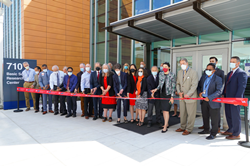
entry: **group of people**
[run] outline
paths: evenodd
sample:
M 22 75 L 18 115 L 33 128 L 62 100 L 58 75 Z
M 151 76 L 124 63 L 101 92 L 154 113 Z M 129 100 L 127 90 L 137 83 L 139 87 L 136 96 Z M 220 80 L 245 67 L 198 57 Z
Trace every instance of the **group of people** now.
M 216 67 L 218 60 L 216 57 L 210 57 L 210 62 L 199 80 L 197 71 L 189 67 L 187 58 L 180 59 L 179 64 L 182 68 L 176 75 L 170 71 L 170 64 L 167 62 L 161 64 L 160 68 L 153 66 L 151 70 L 147 69 L 145 63 L 141 61 L 139 69 L 134 63 L 130 65 L 126 63 L 122 66 L 118 63 L 113 66 L 111 63 L 101 65 L 99 62 L 96 62 L 93 70 L 90 64 L 80 64 L 80 72 L 74 76 L 72 67 L 64 67 L 61 72 L 58 66 L 54 65 L 51 72 L 45 63 L 41 69 L 38 65 L 32 70 L 27 62 L 22 63 L 26 69 L 22 72 L 24 80 L 24 87 L 40 89 L 97 95 L 101 97 L 81 97 L 81 105 L 82 115 L 86 120 L 93 116 L 93 120 L 101 118 L 103 122 L 107 121 L 112 122 L 112 114 L 116 109 L 117 115 L 117 124 L 121 123 L 121 115 L 123 111 L 124 123 L 135 122 L 139 127 L 144 125 L 145 116 L 147 113 L 147 127 L 152 127 L 152 122 L 153 110 L 155 107 L 156 121 L 164 134 L 169 129 L 169 114 L 171 107 L 174 103 L 175 96 L 183 99 L 179 100 L 180 116 L 180 127 L 175 132 L 182 132 L 182 135 L 188 135 L 193 131 L 197 108 L 197 100 L 191 100 L 187 98 L 203 98 L 200 103 L 202 112 L 203 126 L 198 128 L 203 129 L 199 134 L 210 134 L 205 138 L 210 140 L 215 138 L 220 128 L 220 114 L 221 104 L 211 101 L 218 97 L 241 98 L 243 97 L 247 82 L 247 75 L 243 70 L 239 68 L 240 62 L 240 58 L 236 56 L 231 58 L 230 63 L 231 72 L 229 72 L 225 80 L 224 71 Z M 77 96 L 60 96 L 54 95 L 54 112 L 52 109 L 52 95 L 42 94 L 37 93 L 32 95 L 35 112 L 39 112 L 39 100 L 42 96 L 43 106 L 42 110 L 43 114 L 52 113 L 56 115 L 60 113 L 67 118 L 71 117 L 76 117 L 77 103 Z M 225 109 L 228 126 L 228 130 L 220 134 L 227 135 L 226 139 L 239 139 L 241 130 L 240 113 L 240 106 L 225 104 Z M 30 111 L 29 93 L 25 92 L 25 98 L 27 107 L 26 111 Z M 127 120 L 127 111 L 130 111 L 131 119 Z M 162 124 L 161 117 L 163 115 L 164 122 Z M 66 109 L 65 99 L 68 105 Z M 212 128 L 210 129 L 210 118 Z

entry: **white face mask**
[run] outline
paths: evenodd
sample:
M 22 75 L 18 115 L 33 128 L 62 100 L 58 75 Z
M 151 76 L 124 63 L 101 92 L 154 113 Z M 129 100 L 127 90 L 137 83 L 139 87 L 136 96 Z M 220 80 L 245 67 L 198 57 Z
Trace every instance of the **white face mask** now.
M 144 74 L 142 72 L 138 72 L 138 76 L 142 76 Z
M 120 71 L 115 71 L 118 76 L 120 73 Z
M 108 69 L 103 69 L 103 72 L 106 73 L 108 72 Z
M 39 71 L 34 72 L 37 74 L 39 74 Z
M 186 70 L 187 66 L 188 65 L 184 65 L 182 64 L 181 66 L 182 70 Z
M 141 68 L 144 68 L 144 65 L 140 65 Z
M 29 68 L 29 66 L 27 66 L 24 68 L 28 70 Z
M 231 69 L 236 68 L 236 63 L 230 63 L 230 68 L 233 68 Z
M 72 74 L 72 72 L 68 72 L 68 75 L 71 76 Z
M 90 67 L 86 67 L 86 71 L 90 71 Z
M 43 72 L 47 72 L 47 69 L 44 69 Z
M 208 76 L 212 75 L 212 71 L 206 70 L 205 72 L 207 76 Z
M 152 75 L 155 76 L 157 75 L 157 72 L 152 72 Z

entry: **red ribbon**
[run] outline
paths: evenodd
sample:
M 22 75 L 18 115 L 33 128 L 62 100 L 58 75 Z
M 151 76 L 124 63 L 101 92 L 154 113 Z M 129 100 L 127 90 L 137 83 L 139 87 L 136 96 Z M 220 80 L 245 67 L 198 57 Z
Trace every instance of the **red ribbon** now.
M 35 89 L 19 87 L 17 87 L 17 91 L 20 92 L 38 93 L 42 94 L 55 95 L 69 96 L 84 97 L 90 97 L 107 98 L 125 99 L 128 99 L 137 100 L 141 98 L 118 97 L 106 96 L 100 95 L 84 94 L 80 93 L 76 93 L 64 92 L 47 90 Z M 248 98 L 216 98 L 212 101 L 215 102 L 230 104 L 234 104 L 237 105 L 248 106 Z M 204 98 L 174 98 L 174 100 L 204 100 Z M 146 99 L 153 100 L 170 100 L 170 98 L 148 98 Z

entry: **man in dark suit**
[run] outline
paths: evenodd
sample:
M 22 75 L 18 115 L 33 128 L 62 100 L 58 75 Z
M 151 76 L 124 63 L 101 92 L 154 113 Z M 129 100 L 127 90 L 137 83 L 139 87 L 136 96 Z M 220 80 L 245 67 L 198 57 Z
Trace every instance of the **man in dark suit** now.
M 80 71 L 81 72 L 77 73 L 77 77 L 78 81 L 75 89 L 75 93 L 79 92 L 79 93 L 83 92 L 81 90 L 81 77 L 82 75 L 85 71 L 85 65 L 86 64 L 82 63 L 78 66 L 80 67 Z M 82 113 L 81 117 L 84 117 L 84 97 L 80 97 L 81 101 L 81 107 Z
M 140 67 L 146 70 L 148 75 L 151 75 L 151 73 L 150 69 L 147 69 L 146 66 L 145 62 L 141 61 L 143 62 L 140 62 Z
M 95 65 L 95 71 L 92 72 L 90 76 L 90 85 L 91 93 L 95 95 L 101 95 L 102 93 L 101 88 L 100 90 L 99 76 L 100 78 L 102 73 L 101 70 L 101 64 L 98 62 L 96 62 Z M 101 98 L 97 98 L 93 97 L 94 114 L 94 116 L 93 120 L 96 120 L 98 117 L 98 112 L 99 114 L 99 118 L 102 118 L 103 110 L 101 106 Z
M 152 96 L 152 92 L 151 91 L 157 88 L 159 84 L 158 68 L 155 66 L 154 65 L 151 69 L 151 72 L 152 74 L 148 76 L 147 80 L 148 92 L 148 96 L 151 97 L 151 96 L 155 98 L 159 98 L 160 96 L 160 91 L 156 91 L 154 94 L 154 96 Z M 153 108 L 155 105 L 156 115 L 156 119 L 157 123 L 159 123 L 162 127 L 161 122 L 160 105 L 160 101 L 158 100 L 149 100 L 148 113 L 148 122 L 147 127 L 151 127 L 152 126 L 152 122 Z
M 203 74 L 199 82 L 197 90 L 198 93 L 200 98 L 205 98 L 204 101 L 201 101 L 201 105 L 203 121 L 204 125 L 204 130 L 200 132 L 197 133 L 200 134 L 210 134 L 210 136 L 206 137 L 206 139 L 211 140 L 215 138 L 218 132 L 218 126 L 221 103 L 217 103 L 212 101 L 214 99 L 221 96 L 223 87 L 222 80 L 219 76 L 215 75 L 215 67 L 214 63 L 209 63 L 205 71 L 205 74 Z M 210 132 L 210 127 L 209 120 L 211 116 L 211 122 L 212 128 Z
M 230 68 L 233 70 L 227 74 L 227 78 L 225 84 L 223 93 L 224 97 L 231 98 L 243 98 L 245 90 L 247 83 L 248 76 L 247 76 L 246 72 L 239 68 L 240 62 L 240 58 L 236 56 L 232 57 L 231 56 L 230 64 Z M 225 104 L 225 112 L 228 125 L 229 129 L 225 132 L 222 133 L 222 135 L 230 135 L 225 138 L 227 139 L 233 140 L 236 139 L 240 139 L 241 127 L 240 106 L 235 104 L 234 105 L 230 104 Z
M 114 65 L 114 69 L 116 74 L 113 75 L 113 85 L 116 96 L 121 97 L 125 97 L 127 93 L 127 77 L 128 79 L 127 73 L 122 72 L 121 69 L 121 65 L 118 63 Z M 118 99 L 117 102 L 117 115 L 118 119 L 117 121 L 118 125 L 120 123 L 121 109 L 121 101 L 123 100 L 123 106 L 124 122 L 127 123 L 128 123 L 128 120 L 126 119 L 127 115 L 127 105 L 124 99 Z
M 220 69 L 217 67 L 218 59 L 215 57 L 211 57 L 209 58 L 210 62 L 211 63 L 212 63 L 216 66 L 215 69 L 215 70 L 214 74 L 218 76 L 222 79 L 222 84 L 224 85 L 225 80 L 225 76 L 224 71 Z M 219 125 L 218 128 L 219 126 L 218 133 L 220 133 L 220 131 L 221 123 L 220 125 L 221 121 L 221 114 L 219 114 L 219 123 L 218 121 Z M 199 129 L 204 129 L 204 126 L 200 126 L 202 127 L 199 127 Z M 204 73 L 205 75 L 205 70 Z

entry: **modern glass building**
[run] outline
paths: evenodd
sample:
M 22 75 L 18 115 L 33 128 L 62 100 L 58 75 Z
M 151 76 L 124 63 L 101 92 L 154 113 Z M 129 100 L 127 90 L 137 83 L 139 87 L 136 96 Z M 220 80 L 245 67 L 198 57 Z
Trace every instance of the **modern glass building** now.
M 3 52 L 4 58 L 22 58 L 21 35 L 21 0 L 10 0 L 12 1 L 12 5 L 9 7 L 5 7 L 7 6 L 3 5 L 4 10 L 3 35 Z
M 250 4 L 250 0 L 235 0 L 237 1 L 225 0 L 210 1 L 204 0 L 110 0 L 91 0 L 90 26 L 90 52 L 91 62 L 97 62 L 105 63 L 109 62 L 116 63 L 134 63 L 138 66 L 140 61 L 145 61 L 148 67 L 155 65 L 159 66 L 163 62 L 168 61 L 171 63 L 171 67 L 174 72 L 179 71 L 178 60 L 182 57 L 186 57 L 193 68 L 197 70 L 200 77 L 208 62 L 210 56 L 216 56 L 219 60 L 218 67 L 222 68 L 226 73 L 230 70 L 228 65 L 231 56 L 240 56 L 242 63 L 241 63 L 243 70 L 245 62 L 250 62 L 250 14 L 248 11 Z

